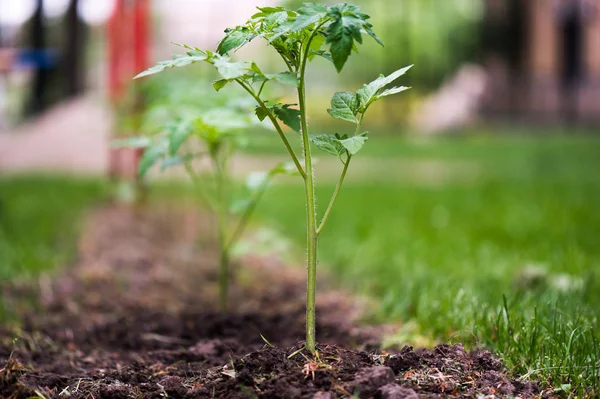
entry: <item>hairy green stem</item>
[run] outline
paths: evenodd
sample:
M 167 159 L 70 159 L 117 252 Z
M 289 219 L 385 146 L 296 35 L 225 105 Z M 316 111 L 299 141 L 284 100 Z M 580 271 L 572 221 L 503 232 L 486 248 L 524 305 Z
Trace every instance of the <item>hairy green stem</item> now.
M 317 231 L 317 235 L 319 235 L 323 229 L 339 193 L 347 172 L 348 167 L 350 163 L 352 157 L 349 153 L 346 162 L 344 162 L 344 166 L 338 182 L 336 186 L 333 194 L 331 198 L 328 206 L 318 226 Z
M 296 155 L 279 124 L 276 118 L 269 109 L 259 96 L 255 93 L 253 89 L 246 84 L 241 80 L 237 79 L 236 81 L 251 95 L 269 118 L 276 130 L 284 144 L 296 167 L 303 178 L 306 179 L 306 173 L 299 161 Z
M 306 178 L 304 179 L 306 207 L 307 241 L 307 289 L 306 312 L 306 348 L 312 353 L 316 353 L 316 279 L 317 257 L 318 241 L 316 207 L 314 184 L 314 175 L 308 129 L 307 124 L 305 73 L 310 46 L 313 39 L 318 32 L 320 25 L 313 32 L 306 43 L 301 61 L 299 72 L 299 84 L 297 88 L 301 121 L 301 130 L 305 164 Z

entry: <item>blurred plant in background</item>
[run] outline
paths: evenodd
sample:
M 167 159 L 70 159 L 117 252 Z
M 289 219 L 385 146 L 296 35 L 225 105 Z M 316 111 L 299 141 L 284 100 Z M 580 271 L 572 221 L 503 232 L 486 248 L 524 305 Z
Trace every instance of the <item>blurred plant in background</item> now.
M 222 311 L 227 310 L 231 251 L 242 235 L 257 204 L 273 178 L 279 174 L 292 174 L 292 168 L 283 162 L 267 172 L 254 172 L 249 174 L 245 186 L 240 189 L 231 176 L 231 160 L 236 151 L 245 145 L 248 131 L 261 125 L 255 115 L 253 101 L 247 101 L 233 90 L 217 95 L 210 82 L 201 75 L 186 73 L 163 78 L 151 79 L 141 88 L 147 103 L 146 111 L 139 115 L 138 126 L 143 135 L 116 141 L 114 145 L 144 149 L 138 168 L 138 177 L 143 178 L 155 164 L 163 171 L 173 167 L 183 167 L 194 184 L 195 193 L 216 217 L 220 252 L 219 271 L 219 303 Z

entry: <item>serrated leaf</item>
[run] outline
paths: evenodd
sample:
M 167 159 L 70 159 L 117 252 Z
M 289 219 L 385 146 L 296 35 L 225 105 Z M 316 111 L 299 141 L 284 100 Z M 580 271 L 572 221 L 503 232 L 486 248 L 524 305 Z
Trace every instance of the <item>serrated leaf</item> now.
M 300 133 L 301 129 L 301 115 L 299 109 L 290 108 L 290 104 L 285 104 L 281 106 L 277 105 L 271 107 L 277 118 L 281 120 L 283 123 L 297 132 Z
M 332 98 L 331 103 L 332 108 L 328 109 L 328 112 L 332 117 L 354 123 L 358 123 L 358 120 L 356 116 L 359 108 L 359 100 L 356 93 L 346 92 L 336 92 Z
M 355 136 L 340 140 L 340 144 L 352 155 L 358 153 L 368 139 L 368 132 L 364 132 Z
M 162 171 L 164 171 L 169 168 L 181 165 L 192 159 L 193 159 L 193 155 L 189 154 L 185 155 L 180 155 L 168 156 L 163 159 L 160 165 L 161 172 Z
M 258 118 L 261 122 L 267 117 L 267 113 L 266 112 L 262 107 L 258 106 L 257 106 L 255 110 L 255 113 Z
M 380 98 L 388 96 L 402 92 L 410 89 L 410 87 L 402 86 L 398 87 L 394 87 L 390 89 L 388 89 L 384 91 L 378 95 L 378 98 Z
M 140 160 L 138 167 L 138 175 L 141 177 L 145 176 L 149 170 L 158 160 L 164 156 L 168 149 L 168 142 L 162 139 L 154 142 L 145 150 Z
M 400 69 L 387 76 L 381 75 L 373 81 L 365 85 L 357 91 L 360 101 L 363 112 L 370 104 L 379 98 L 378 93 L 387 85 L 391 83 L 398 78 L 406 73 L 414 65 L 411 65 Z
M 313 135 L 309 136 L 309 140 L 319 149 L 323 151 L 332 155 L 338 156 L 344 153 L 345 150 L 339 139 L 333 134 L 321 134 L 317 135 Z
M 314 3 L 305 3 L 302 7 L 297 10 L 297 15 L 295 20 L 291 27 L 290 31 L 297 32 L 313 24 L 320 22 L 320 20 L 326 17 L 328 11 L 327 7 L 320 4 Z
M 173 155 L 177 153 L 177 152 L 181 146 L 189 136 L 192 131 L 190 124 L 180 121 L 169 126 L 169 133 L 167 137 L 169 145 L 169 153 Z
M 284 12 L 285 8 L 280 6 L 278 7 L 271 7 L 267 6 L 265 7 L 256 7 L 260 12 L 253 15 L 252 18 L 254 18 L 261 17 L 280 12 Z
M 229 83 L 229 80 L 225 79 L 221 79 L 213 82 L 213 86 L 216 91 L 219 91 Z
M 282 162 L 277 165 L 269 171 L 269 175 L 271 176 L 275 176 L 279 174 L 292 175 L 299 175 L 299 172 L 295 164 L 291 161 L 285 161 L 287 162 Z
M 177 67 L 185 66 L 196 62 L 205 61 L 208 57 L 206 53 L 201 51 L 202 50 L 193 49 L 193 55 L 175 55 L 172 60 L 160 61 L 154 66 L 142 72 L 133 78 L 136 79 L 146 76 L 162 72 L 166 69 Z
M 322 50 L 317 51 L 311 50 L 309 54 L 313 57 L 311 58 L 309 57 L 312 61 L 312 58 L 314 58 L 314 56 L 320 56 L 333 63 L 333 59 L 330 53 L 326 51 Z
M 376 42 L 382 46 L 384 46 L 384 44 L 381 40 L 375 33 L 371 28 L 370 25 L 369 27 L 365 27 L 365 30 L 369 36 L 373 38 Z
M 251 70 L 253 66 L 253 63 L 247 61 L 235 62 L 229 62 L 229 57 L 215 57 L 214 61 L 214 65 L 219 73 L 223 79 L 227 80 L 231 80 L 242 77 L 248 74 Z
M 289 72 L 280 72 L 282 73 L 272 74 L 265 74 L 265 75 L 269 80 L 273 80 L 273 79 L 281 83 L 290 85 L 296 87 L 297 87 L 299 82 L 297 77 L 295 73 Z
M 335 67 L 338 72 L 342 70 L 353 48 L 353 41 L 351 33 L 347 29 L 340 27 L 340 23 L 335 23 L 330 26 L 327 42 L 331 44 L 330 51 L 333 61 Z
M 243 46 L 249 42 L 257 36 L 247 29 L 241 28 L 239 29 L 235 29 L 229 32 L 225 37 L 219 44 L 217 48 L 217 52 L 221 55 L 223 55 L 233 50 L 235 50 Z
M 110 143 L 110 147 L 119 148 L 125 147 L 130 148 L 146 148 L 152 143 L 152 139 L 149 137 L 133 137 L 124 139 L 115 140 Z
M 281 24 L 278 29 L 276 29 L 275 34 L 268 40 L 271 42 L 280 37 L 292 32 L 298 32 L 313 24 L 316 24 L 327 18 L 328 7 L 314 3 L 306 3 L 296 11 L 294 19 Z
M 331 45 L 330 49 L 335 67 L 339 73 L 342 69 L 353 49 L 356 49 L 354 42 L 362 43 L 362 36 L 361 29 L 365 22 L 358 16 L 362 15 L 364 16 L 367 14 L 356 14 L 358 7 L 342 4 L 330 8 L 328 15 L 334 20 L 327 29 L 327 37 L 326 42 Z

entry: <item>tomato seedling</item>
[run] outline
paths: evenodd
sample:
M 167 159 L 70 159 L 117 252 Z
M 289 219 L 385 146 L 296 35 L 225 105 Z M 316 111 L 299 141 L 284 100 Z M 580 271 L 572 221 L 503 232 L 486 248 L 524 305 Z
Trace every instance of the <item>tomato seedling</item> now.
M 304 183 L 306 207 L 307 251 L 306 348 L 314 353 L 316 349 L 315 330 L 315 298 L 318 236 L 323 230 L 341 188 L 351 160 L 365 144 L 369 134 L 361 130 L 363 119 L 370 106 L 381 98 L 407 90 L 405 86 L 386 88 L 390 84 L 409 70 L 411 66 L 400 69 L 387 76 L 381 76 L 353 92 L 338 92 L 334 94 L 328 112 L 334 118 L 355 124 L 354 135 L 330 134 L 310 135 L 307 122 L 306 73 L 307 64 L 316 57 L 323 57 L 330 61 L 339 73 L 352 53 L 363 40 L 363 34 L 367 34 L 379 44 L 384 45 L 374 32 L 368 15 L 360 11 L 359 7 L 347 4 L 329 6 L 313 3 L 307 3 L 295 11 L 288 10 L 282 7 L 263 7 L 244 24 L 227 30 L 225 35 L 214 52 L 182 44 L 187 52 L 170 60 L 162 61 L 137 76 L 141 77 L 164 71 L 168 68 L 179 67 L 199 62 L 205 62 L 213 65 L 221 76 L 213 85 L 217 92 L 233 81 L 240 85 L 256 102 L 256 116 L 261 120 L 268 119 L 273 125 Z M 317 221 L 314 174 L 311 143 L 321 150 L 339 158 L 343 165 L 339 180 L 321 220 Z M 232 61 L 229 54 L 257 38 L 264 39 L 268 45 L 278 53 L 288 70 L 277 73 L 266 73 L 253 61 Z M 295 87 L 299 104 L 284 104 L 264 99 L 264 86 L 272 82 L 276 82 Z M 303 151 L 303 160 L 294 152 L 282 128 L 281 122 L 300 134 Z
M 247 129 L 259 123 L 253 113 L 253 108 L 236 97 L 211 94 L 212 88 L 207 84 L 205 88 L 196 78 L 195 83 L 198 96 L 190 97 L 188 88 L 169 85 L 169 92 L 156 96 L 159 100 L 150 106 L 145 116 L 148 135 L 116 141 L 114 145 L 145 149 L 137 168 L 139 177 L 143 178 L 155 164 L 163 170 L 182 165 L 195 186 L 195 191 L 216 217 L 220 254 L 218 279 L 219 291 L 219 305 L 222 311 L 227 310 L 231 250 L 241 237 L 256 206 L 275 175 L 294 172 L 287 164 L 281 164 L 267 172 L 255 172 L 250 174 L 243 190 L 236 192 L 230 170 L 232 155 L 244 143 Z M 207 171 L 200 169 L 193 162 L 207 157 L 211 166 Z M 187 78 L 184 84 L 189 85 Z

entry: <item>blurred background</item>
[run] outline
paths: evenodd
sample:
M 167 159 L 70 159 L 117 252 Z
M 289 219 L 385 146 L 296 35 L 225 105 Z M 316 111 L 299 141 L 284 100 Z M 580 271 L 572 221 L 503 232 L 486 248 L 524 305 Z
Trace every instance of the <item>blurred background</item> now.
M 321 243 L 322 265 L 342 284 L 375 299 L 380 304 L 373 320 L 403 320 L 402 328 L 389 340 L 422 344 L 453 339 L 485 344 L 502 354 L 516 370 L 543 376 L 554 370 L 556 380 L 582 387 L 598 384 L 598 318 L 600 308 L 600 0 L 354 0 L 368 14 L 385 47 L 366 40 L 340 75 L 324 60 L 314 60 L 309 69 L 310 120 L 315 132 L 341 128 L 325 112 L 334 91 L 353 90 L 380 75 L 410 64 L 416 65 L 399 83 L 413 89 L 375 105 L 369 117 L 370 140 L 356 159 Z M 254 12 L 256 0 L 0 0 L 0 280 L 6 282 L 42 274 L 73 257 L 81 211 L 106 200 L 111 190 L 106 178 L 115 171 L 115 162 L 125 163 L 120 174 L 132 177 L 137 154 L 130 154 L 118 162 L 108 144 L 112 138 L 140 135 L 151 129 L 157 108 L 177 105 L 158 100 L 177 95 L 200 96 L 214 76 L 208 66 L 196 65 L 133 82 L 130 78 L 156 62 L 181 51 L 171 41 L 214 50 L 225 29 L 242 23 Z M 289 240 L 302 249 L 304 235 L 302 186 L 286 179 L 272 188 L 259 208 L 255 228 L 277 232 L 268 239 Z M 240 178 L 286 157 L 285 151 L 271 131 L 256 130 L 233 164 Z M 233 57 L 256 59 L 263 71 L 276 72 L 281 69 L 277 59 L 258 40 Z M 340 167 L 324 158 L 318 163 L 319 198 L 328 199 Z M 155 172 L 152 186 L 161 193 L 179 191 L 165 188 L 165 175 Z M 266 0 L 258 5 L 299 6 L 301 2 Z M 295 149 L 301 144 L 290 132 Z M 562 374 L 555 370 L 568 366 L 570 371 Z

